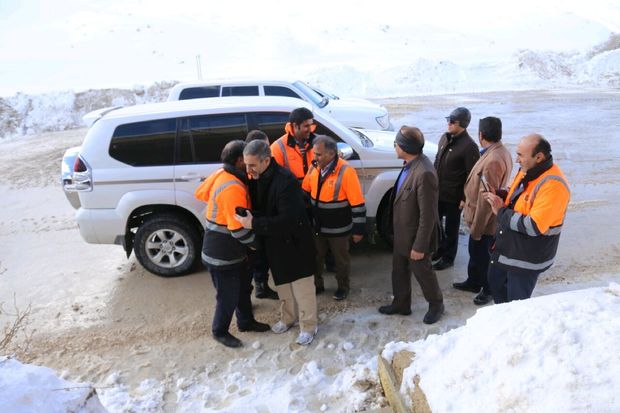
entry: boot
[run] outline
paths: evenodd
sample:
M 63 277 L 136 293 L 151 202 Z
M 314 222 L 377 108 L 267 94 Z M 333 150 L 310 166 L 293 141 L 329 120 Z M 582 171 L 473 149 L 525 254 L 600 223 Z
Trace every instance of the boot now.
M 256 298 L 265 299 L 273 299 L 277 300 L 278 296 L 277 292 L 273 290 L 269 287 L 267 282 L 256 282 L 256 289 L 255 294 Z

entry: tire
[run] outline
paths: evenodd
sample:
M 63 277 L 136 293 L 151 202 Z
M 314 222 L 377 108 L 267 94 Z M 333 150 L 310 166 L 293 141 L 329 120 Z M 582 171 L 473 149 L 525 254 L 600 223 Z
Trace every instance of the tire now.
M 200 261 L 201 240 L 199 231 L 190 221 L 178 215 L 166 214 L 156 214 L 145 219 L 141 226 L 137 230 L 134 242 L 134 250 L 137 259 L 144 268 L 153 274 L 164 277 L 172 277 L 184 275 L 195 269 Z
M 378 231 L 380 236 L 386 243 L 392 249 L 394 240 L 393 227 L 390 221 L 391 216 L 387 202 L 383 203 L 382 207 L 380 209 L 380 214 L 378 217 Z M 387 198 L 389 200 L 389 194 Z

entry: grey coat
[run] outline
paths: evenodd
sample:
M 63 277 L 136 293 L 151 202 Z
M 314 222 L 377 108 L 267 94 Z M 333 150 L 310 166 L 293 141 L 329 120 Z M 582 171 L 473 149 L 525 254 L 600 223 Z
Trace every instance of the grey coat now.
M 394 252 L 402 256 L 409 256 L 412 249 L 429 255 L 436 250 L 439 240 L 438 193 L 438 179 L 432 162 L 423 154 L 422 154 L 410 162 L 409 173 L 397 194 L 396 191 L 396 184 L 393 191 L 392 218 L 394 233 Z

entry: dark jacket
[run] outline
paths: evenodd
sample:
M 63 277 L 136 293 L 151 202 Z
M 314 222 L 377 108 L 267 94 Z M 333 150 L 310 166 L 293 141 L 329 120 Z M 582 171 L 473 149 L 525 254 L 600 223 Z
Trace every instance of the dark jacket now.
M 465 200 L 464 191 L 464 185 L 474 165 L 480 157 L 479 149 L 477 145 L 465 130 L 461 134 L 454 136 L 448 133 L 444 133 L 440 139 L 434 165 L 437 172 L 439 184 L 439 201 L 459 204 L 463 200 Z
M 409 171 L 398 192 L 396 192 L 396 185 L 392 193 L 392 214 L 394 234 L 394 253 L 403 256 L 409 256 L 412 249 L 429 255 L 437 249 L 439 238 L 439 224 L 437 198 L 438 189 L 436 173 L 430 160 L 423 153 L 421 155 L 409 163 Z
M 255 234 L 261 238 L 271 270 L 276 285 L 286 284 L 314 274 L 315 270 L 315 250 L 313 238 L 304 203 L 302 190 L 296 177 L 288 170 L 282 167 L 272 158 L 270 165 L 258 180 L 256 189 L 255 198 L 251 200 L 255 210 L 255 216 L 252 224 Z

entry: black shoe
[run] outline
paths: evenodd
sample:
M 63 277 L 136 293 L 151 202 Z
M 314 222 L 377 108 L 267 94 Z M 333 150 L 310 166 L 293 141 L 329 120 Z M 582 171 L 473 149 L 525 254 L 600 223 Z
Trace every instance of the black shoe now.
M 448 268 L 453 266 L 454 265 L 453 261 L 451 261 L 447 260 L 443 258 L 434 264 L 432 268 L 437 271 L 440 271 Z
M 213 335 L 214 339 L 224 345 L 228 347 L 235 348 L 240 347 L 242 346 L 242 342 L 238 339 L 227 332 L 223 335 Z
M 257 332 L 264 332 L 270 330 L 270 326 L 267 324 L 259 322 L 255 320 L 254 319 L 251 323 L 243 326 L 238 326 L 238 330 L 241 332 L 246 332 L 250 331 Z
M 400 310 L 393 305 L 387 305 L 379 307 L 378 311 L 383 314 L 390 315 L 397 314 L 406 315 L 410 315 L 411 313 L 411 309 Z
M 315 294 L 318 295 L 324 292 L 325 290 L 324 286 L 316 286 L 315 289 Z
M 465 282 L 456 282 L 452 284 L 454 288 L 463 291 L 471 292 L 476 293 L 480 292 L 481 288 L 482 287 L 477 287 L 471 284 L 467 281 L 463 281 Z
M 273 290 L 268 286 L 267 282 L 256 282 L 256 290 L 255 294 L 256 298 L 265 299 L 273 299 L 277 300 L 279 298 L 277 292 Z
M 479 305 L 485 305 L 489 303 L 492 299 L 492 295 L 490 294 L 485 293 L 483 289 L 475 296 L 473 300 L 474 304 Z
M 338 300 L 338 301 L 346 299 L 348 295 L 348 289 L 344 289 L 338 288 L 334 294 L 333 297 L 333 299 Z
M 423 319 L 424 324 L 433 324 L 439 320 L 444 312 L 445 309 L 443 304 L 442 304 L 438 306 L 429 305 L 429 309 L 428 311 L 425 315 Z

